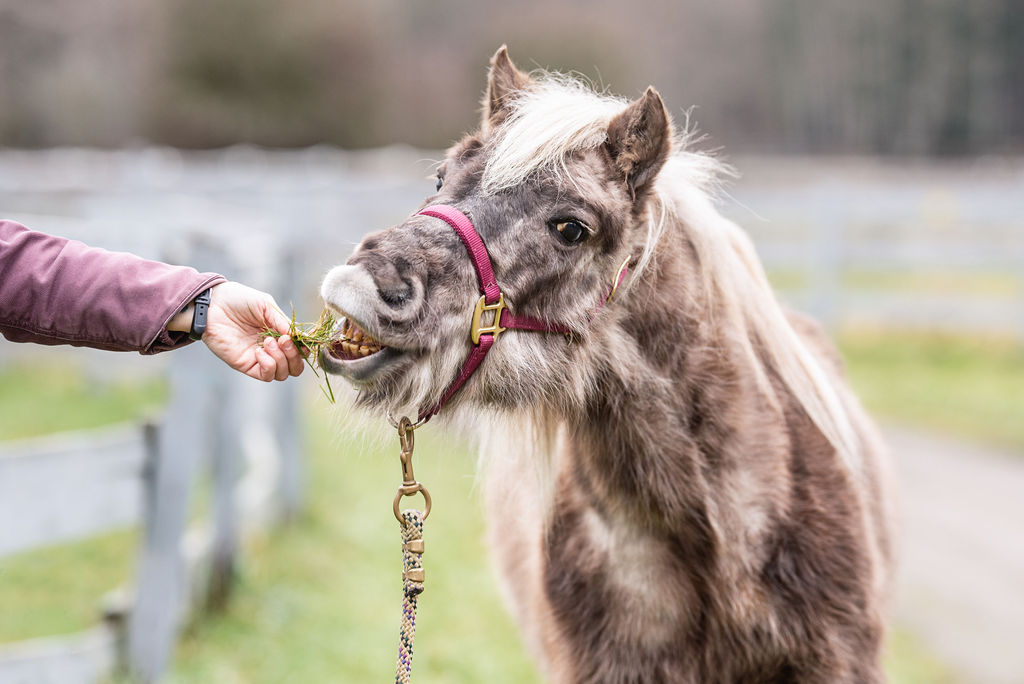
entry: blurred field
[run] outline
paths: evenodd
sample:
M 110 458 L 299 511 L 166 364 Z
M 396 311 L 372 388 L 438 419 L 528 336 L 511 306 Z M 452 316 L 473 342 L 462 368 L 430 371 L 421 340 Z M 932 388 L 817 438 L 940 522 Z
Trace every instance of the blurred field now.
M 1002 338 L 968 338 L 918 333 L 897 334 L 878 331 L 850 331 L 840 337 L 840 343 L 855 390 L 872 413 L 889 421 L 897 421 L 1007 447 L 1024 454 L 1024 347 L 1019 342 Z
M 839 274 L 839 285 L 843 290 L 852 291 L 889 293 L 893 292 L 959 296 L 965 294 L 1012 299 L 1018 296 L 1022 289 L 1021 277 L 1014 273 L 997 271 L 967 272 L 950 272 L 934 267 L 929 270 L 908 271 L 891 269 L 869 270 L 846 269 Z M 799 270 L 773 270 L 767 273 L 773 286 L 781 293 L 799 292 L 812 286 L 808 272 Z
M 99 616 L 100 600 L 103 595 L 132 576 L 138 539 L 137 529 L 128 529 L 73 543 L 36 550 L 0 559 L 0 601 L 5 608 L 0 613 L 0 643 L 10 642 L 75 632 L 95 624 Z
M 335 432 L 335 418 L 306 377 L 311 492 L 308 510 L 296 523 L 257 541 L 241 571 L 239 588 L 227 612 L 190 626 L 178 651 L 171 682 L 381 681 L 391 675 L 397 634 L 400 578 L 399 534 L 389 506 L 401 475 L 390 429 L 382 435 Z M 417 439 L 417 476 L 430 487 L 436 503 L 426 531 L 428 590 L 421 600 L 416 665 L 417 675 L 429 682 L 539 682 L 506 614 L 487 563 L 472 459 L 465 448 L 451 444 L 440 430 L 425 430 Z M 0 642 L 82 629 L 96 620 L 99 596 L 131 576 L 135 555 L 135 534 L 129 531 L 0 560 Z M 843 337 L 853 379 L 873 407 L 894 410 L 909 403 L 927 407 L 936 387 L 908 381 L 892 390 L 893 367 L 910 378 L 948 372 L 958 387 L 973 387 L 971 397 L 985 397 L 997 405 L 1000 390 L 991 380 L 1020 364 L 1008 349 L 1003 366 L 993 364 L 985 350 L 969 343 L 866 335 Z M 16 366 L 0 373 L 0 435 L 26 435 L 120 420 L 141 415 L 162 400 L 162 385 L 91 384 L 72 365 L 42 369 Z M 887 664 L 893 683 L 924 684 L 959 681 L 907 631 L 897 627 L 891 636 Z M 952 393 L 945 411 L 960 408 L 967 428 L 981 435 L 990 429 L 989 415 L 969 411 L 961 393 Z M 15 416 L 48 415 L 46 421 L 30 425 Z M 55 386 L 64 398 L 58 408 Z
M 153 378 L 141 381 L 124 379 L 111 383 L 100 383 L 82 372 L 78 365 L 71 363 L 55 353 L 56 363 L 14 364 L 0 371 L 0 441 L 43 435 L 59 431 L 90 428 L 142 417 L 151 411 L 158 410 L 166 399 L 166 390 L 163 383 Z

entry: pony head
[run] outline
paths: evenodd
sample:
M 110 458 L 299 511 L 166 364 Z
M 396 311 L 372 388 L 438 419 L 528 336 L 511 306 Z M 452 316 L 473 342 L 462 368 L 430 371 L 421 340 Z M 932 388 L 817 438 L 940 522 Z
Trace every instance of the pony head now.
M 651 87 L 634 103 L 598 94 L 572 79 L 546 72 L 529 75 L 515 68 L 503 46 L 492 58 L 480 130 L 454 144 L 438 169 L 436 191 L 421 205 L 447 204 L 467 215 L 484 242 L 509 311 L 573 334 L 510 330 L 500 335 L 478 372 L 452 400 L 452 405 L 470 402 L 498 408 L 544 405 L 570 406 L 582 399 L 588 382 L 588 358 L 606 352 L 615 304 L 604 306 L 621 264 L 630 262 L 630 279 L 640 277 L 655 245 L 654 221 L 649 213 L 653 186 L 673 147 L 674 129 L 660 95 Z M 443 220 L 415 214 L 401 224 L 366 236 L 346 263 L 329 271 L 320 290 L 326 305 L 344 317 L 340 339 L 322 355 L 323 368 L 349 379 L 360 390 L 359 403 L 398 412 L 421 411 L 439 400 L 471 352 L 470 325 L 480 292 L 472 261 L 458 235 Z

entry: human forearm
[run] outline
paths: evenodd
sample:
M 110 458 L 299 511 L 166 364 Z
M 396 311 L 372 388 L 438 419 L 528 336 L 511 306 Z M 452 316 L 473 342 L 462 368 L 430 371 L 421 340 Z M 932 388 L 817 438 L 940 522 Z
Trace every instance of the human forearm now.
M 0 221 L 0 333 L 12 341 L 89 346 L 103 349 L 151 353 L 176 347 L 188 342 L 187 336 L 168 332 L 167 323 L 202 290 L 224 280 L 215 274 L 201 274 L 191 269 L 146 260 L 132 255 L 91 248 L 79 242 L 32 231 L 15 223 Z
M 177 313 L 167 322 L 166 327 L 167 331 L 188 333 L 191 329 L 191 325 L 194 314 L 194 304 L 189 304 L 185 309 Z

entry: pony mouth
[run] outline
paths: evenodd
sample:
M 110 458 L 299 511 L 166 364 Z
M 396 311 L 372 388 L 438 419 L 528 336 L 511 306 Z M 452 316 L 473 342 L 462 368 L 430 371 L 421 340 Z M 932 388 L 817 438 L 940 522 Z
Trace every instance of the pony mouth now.
M 338 361 L 347 362 L 355 361 L 367 358 L 376 354 L 387 348 L 375 339 L 361 327 L 346 316 L 342 321 L 338 331 L 338 336 L 330 344 L 326 346 L 326 350 L 330 357 Z
M 380 342 L 367 332 L 365 328 L 345 314 L 333 340 L 320 350 L 319 365 L 328 373 L 341 376 L 358 385 L 368 385 L 382 375 L 405 356 L 404 351 Z

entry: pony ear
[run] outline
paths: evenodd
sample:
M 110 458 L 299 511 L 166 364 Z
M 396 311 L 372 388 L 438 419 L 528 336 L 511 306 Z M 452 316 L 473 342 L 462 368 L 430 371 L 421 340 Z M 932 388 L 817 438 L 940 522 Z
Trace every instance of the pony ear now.
M 518 92 L 529 86 L 532 81 L 528 75 L 522 72 L 513 64 L 508 55 L 507 46 L 503 44 L 490 60 L 490 66 L 487 93 L 485 98 L 482 125 L 485 129 L 502 121 L 508 114 L 509 104 Z
M 644 190 L 648 189 L 670 153 L 672 137 L 669 115 L 659 94 L 653 87 L 649 87 L 641 98 L 632 103 L 609 123 L 605 147 L 613 166 L 623 177 L 634 201 Z

